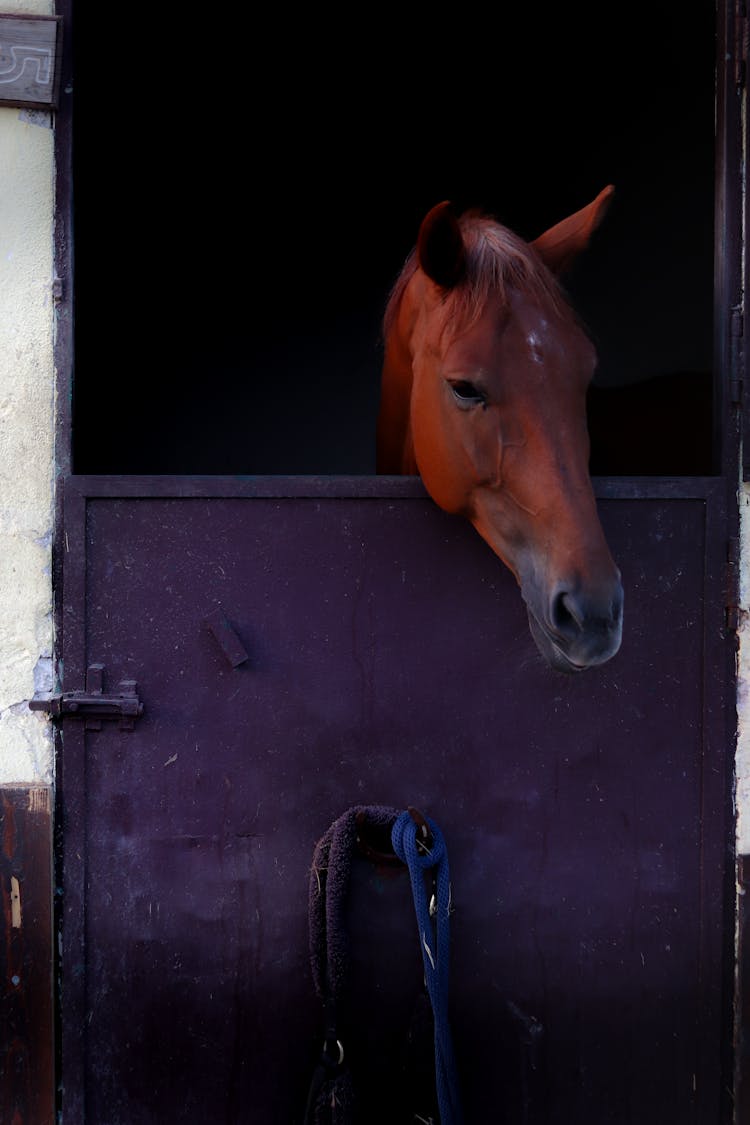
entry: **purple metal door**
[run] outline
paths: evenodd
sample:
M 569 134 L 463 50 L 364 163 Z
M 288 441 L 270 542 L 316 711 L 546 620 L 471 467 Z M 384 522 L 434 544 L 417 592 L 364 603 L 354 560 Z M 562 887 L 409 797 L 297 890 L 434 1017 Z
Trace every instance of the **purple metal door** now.
M 722 1096 L 729 1032 L 728 744 L 726 714 L 731 654 L 718 595 L 725 558 L 722 480 L 605 484 L 600 494 L 602 516 L 626 588 L 626 630 L 621 654 L 609 665 L 575 679 L 559 677 L 539 664 L 514 582 L 468 525 L 439 513 L 417 481 L 364 478 L 152 479 L 70 478 L 65 492 L 64 690 L 82 688 L 88 665 L 103 663 L 108 686 L 135 679 L 145 711 L 129 731 L 106 719 L 96 731 L 74 717 L 64 723 L 65 897 L 62 964 L 64 1121 L 82 1125 L 152 1125 L 175 1122 L 299 1124 L 322 1032 L 308 959 L 307 888 L 314 844 L 336 817 L 355 804 L 417 805 L 441 825 L 450 857 L 456 911 L 452 920 L 452 1023 L 468 1123 L 498 1121 L 578 1125 L 713 1125 L 727 1118 Z M 347 1041 L 362 1099 L 361 1122 L 401 1121 L 395 1060 L 422 972 L 406 879 L 386 879 L 364 861 L 350 910 L 356 969 Z M 220 609 L 248 657 L 225 650 L 204 622 Z

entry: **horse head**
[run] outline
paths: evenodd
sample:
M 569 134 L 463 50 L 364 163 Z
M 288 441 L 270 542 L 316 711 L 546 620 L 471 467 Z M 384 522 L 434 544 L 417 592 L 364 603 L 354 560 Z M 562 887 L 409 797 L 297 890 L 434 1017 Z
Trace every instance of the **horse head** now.
M 588 466 L 589 448 L 586 419 L 586 392 L 596 364 L 596 351 L 566 300 L 555 277 L 583 250 L 602 218 L 613 189 L 607 188 L 587 207 L 552 228 L 529 245 L 495 221 L 479 215 L 456 216 L 450 203 L 437 204 L 423 220 L 415 249 L 393 291 L 385 316 L 385 357 L 378 424 L 378 472 L 419 473 L 430 496 L 445 511 L 465 516 L 518 580 L 528 612 L 532 634 L 543 657 L 555 669 L 571 673 L 604 663 L 616 653 L 621 642 L 623 590 L 598 517 Z

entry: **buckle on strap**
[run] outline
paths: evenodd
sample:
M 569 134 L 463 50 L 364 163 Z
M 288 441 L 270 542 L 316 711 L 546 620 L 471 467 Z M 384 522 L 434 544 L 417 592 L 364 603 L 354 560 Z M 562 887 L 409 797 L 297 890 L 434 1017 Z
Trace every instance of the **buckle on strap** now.
M 342 1065 L 344 1060 L 345 1055 L 343 1045 L 339 1039 L 327 1038 L 324 1040 L 321 1060 L 328 1068 L 334 1069 Z

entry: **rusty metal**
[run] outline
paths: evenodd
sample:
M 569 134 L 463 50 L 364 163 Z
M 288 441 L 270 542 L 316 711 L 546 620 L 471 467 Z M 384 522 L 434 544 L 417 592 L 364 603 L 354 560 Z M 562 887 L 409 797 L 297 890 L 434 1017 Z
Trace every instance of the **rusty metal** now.
M 57 693 L 37 693 L 29 703 L 30 710 L 46 712 L 51 719 L 58 720 L 64 717 L 75 717 L 84 719 L 87 731 L 101 729 L 101 719 L 120 719 L 120 729 L 133 730 L 135 720 L 143 713 L 143 705 L 138 695 L 136 681 L 121 679 L 115 692 L 107 693 L 103 692 L 103 679 L 104 665 L 94 663 L 87 668 L 86 690 Z
M 3 982 L 3 1001 L 0 1007 L 0 1121 L 28 1125 L 55 1121 L 55 1087 L 52 994 L 53 965 L 50 955 L 53 891 L 51 853 L 52 821 L 52 792 L 48 786 L 0 786 L 0 919 L 0 972 Z

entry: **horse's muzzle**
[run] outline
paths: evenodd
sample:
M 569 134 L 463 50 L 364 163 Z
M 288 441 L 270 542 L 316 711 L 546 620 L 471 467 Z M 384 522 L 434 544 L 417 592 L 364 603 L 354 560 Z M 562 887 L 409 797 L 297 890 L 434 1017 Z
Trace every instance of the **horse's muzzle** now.
M 542 656 L 553 669 L 570 674 L 603 664 L 614 656 L 621 646 L 624 596 L 620 579 L 603 589 L 589 595 L 586 590 L 560 585 L 553 590 L 543 611 L 538 612 L 527 598 L 527 606 L 531 633 Z

